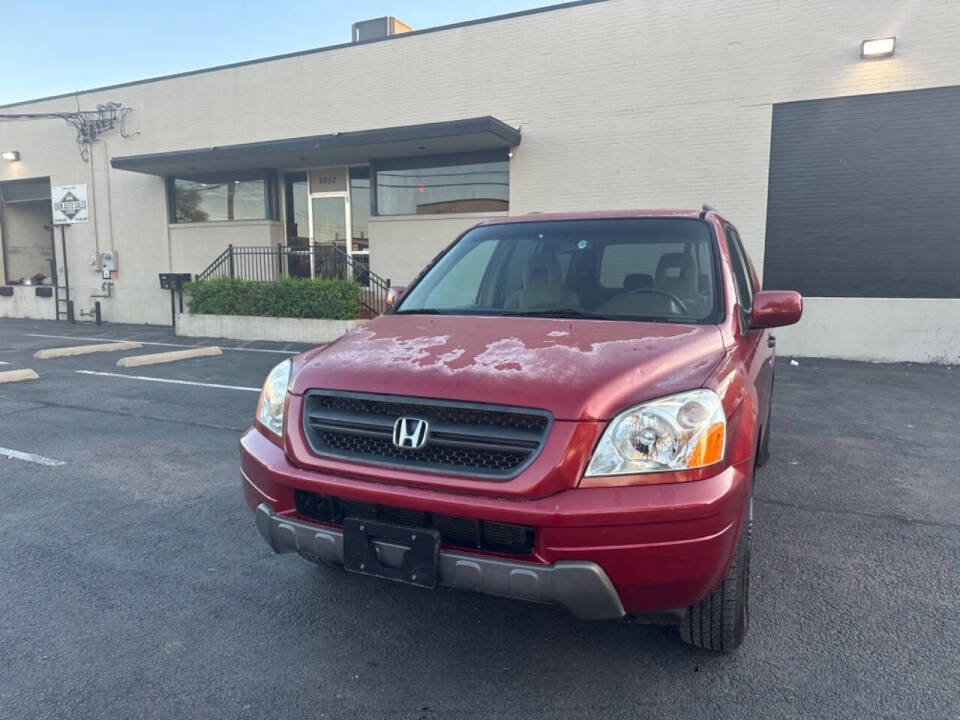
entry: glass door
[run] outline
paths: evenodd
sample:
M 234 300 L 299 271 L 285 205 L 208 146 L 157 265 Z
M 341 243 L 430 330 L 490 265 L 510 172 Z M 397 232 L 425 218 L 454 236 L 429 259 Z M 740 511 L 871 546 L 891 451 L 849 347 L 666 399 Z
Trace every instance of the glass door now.
M 322 197 L 314 196 L 311 203 L 312 216 L 311 220 L 312 228 L 312 244 L 317 245 L 335 246 L 346 253 L 347 247 L 346 197 L 341 196 L 326 196 Z
M 346 193 L 331 193 L 329 194 L 312 194 L 310 200 L 310 241 L 313 248 L 311 255 L 311 276 L 316 277 L 339 277 L 338 272 L 343 269 L 343 257 L 339 252 L 348 253 L 349 224 L 348 199 Z

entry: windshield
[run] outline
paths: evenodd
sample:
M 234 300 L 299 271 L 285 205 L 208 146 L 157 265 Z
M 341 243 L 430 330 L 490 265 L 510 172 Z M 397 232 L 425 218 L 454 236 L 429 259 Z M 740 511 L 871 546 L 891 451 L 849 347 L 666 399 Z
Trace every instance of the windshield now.
M 572 317 L 694 323 L 715 322 L 718 307 L 717 276 L 713 237 L 706 223 L 693 219 L 640 218 L 534 222 L 490 225 L 472 229 L 432 267 L 404 297 L 396 313 L 468 314 Z

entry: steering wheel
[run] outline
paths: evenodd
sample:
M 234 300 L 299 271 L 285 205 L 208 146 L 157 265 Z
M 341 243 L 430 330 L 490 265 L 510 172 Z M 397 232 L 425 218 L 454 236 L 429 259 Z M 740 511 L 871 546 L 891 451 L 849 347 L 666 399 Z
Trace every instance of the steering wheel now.
M 659 289 L 653 288 L 637 288 L 626 293 L 629 295 L 641 293 L 653 293 L 665 296 L 676 304 L 680 309 L 683 314 L 688 314 L 688 309 L 683 301 L 673 293 Z

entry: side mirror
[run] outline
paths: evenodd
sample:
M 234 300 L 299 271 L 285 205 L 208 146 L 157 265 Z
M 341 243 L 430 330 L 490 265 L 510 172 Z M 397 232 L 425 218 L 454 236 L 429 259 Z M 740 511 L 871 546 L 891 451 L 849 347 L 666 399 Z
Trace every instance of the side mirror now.
M 754 297 L 750 320 L 750 328 L 771 328 L 795 324 L 802 316 L 803 302 L 801 295 L 794 291 L 760 291 Z
M 406 289 L 406 286 L 391 286 L 387 294 L 385 311 L 389 311 L 394 308 L 401 298 Z

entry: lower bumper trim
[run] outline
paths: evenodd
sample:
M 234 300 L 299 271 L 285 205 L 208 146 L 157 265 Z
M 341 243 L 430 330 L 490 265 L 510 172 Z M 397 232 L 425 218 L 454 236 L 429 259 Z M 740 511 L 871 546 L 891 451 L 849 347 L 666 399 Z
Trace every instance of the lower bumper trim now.
M 438 583 L 450 587 L 523 600 L 560 605 L 582 620 L 621 619 L 625 612 L 616 589 L 602 568 L 595 563 L 586 561 L 559 561 L 551 565 L 521 562 L 441 550 L 438 569 Z M 329 562 L 343 563 L 343 538 L 340 530 L 311 524 L 279 516 L 264 503 L 255 509 L 255 525 L 270 547 L 277 553 L 296 552 L 307 553 Z

